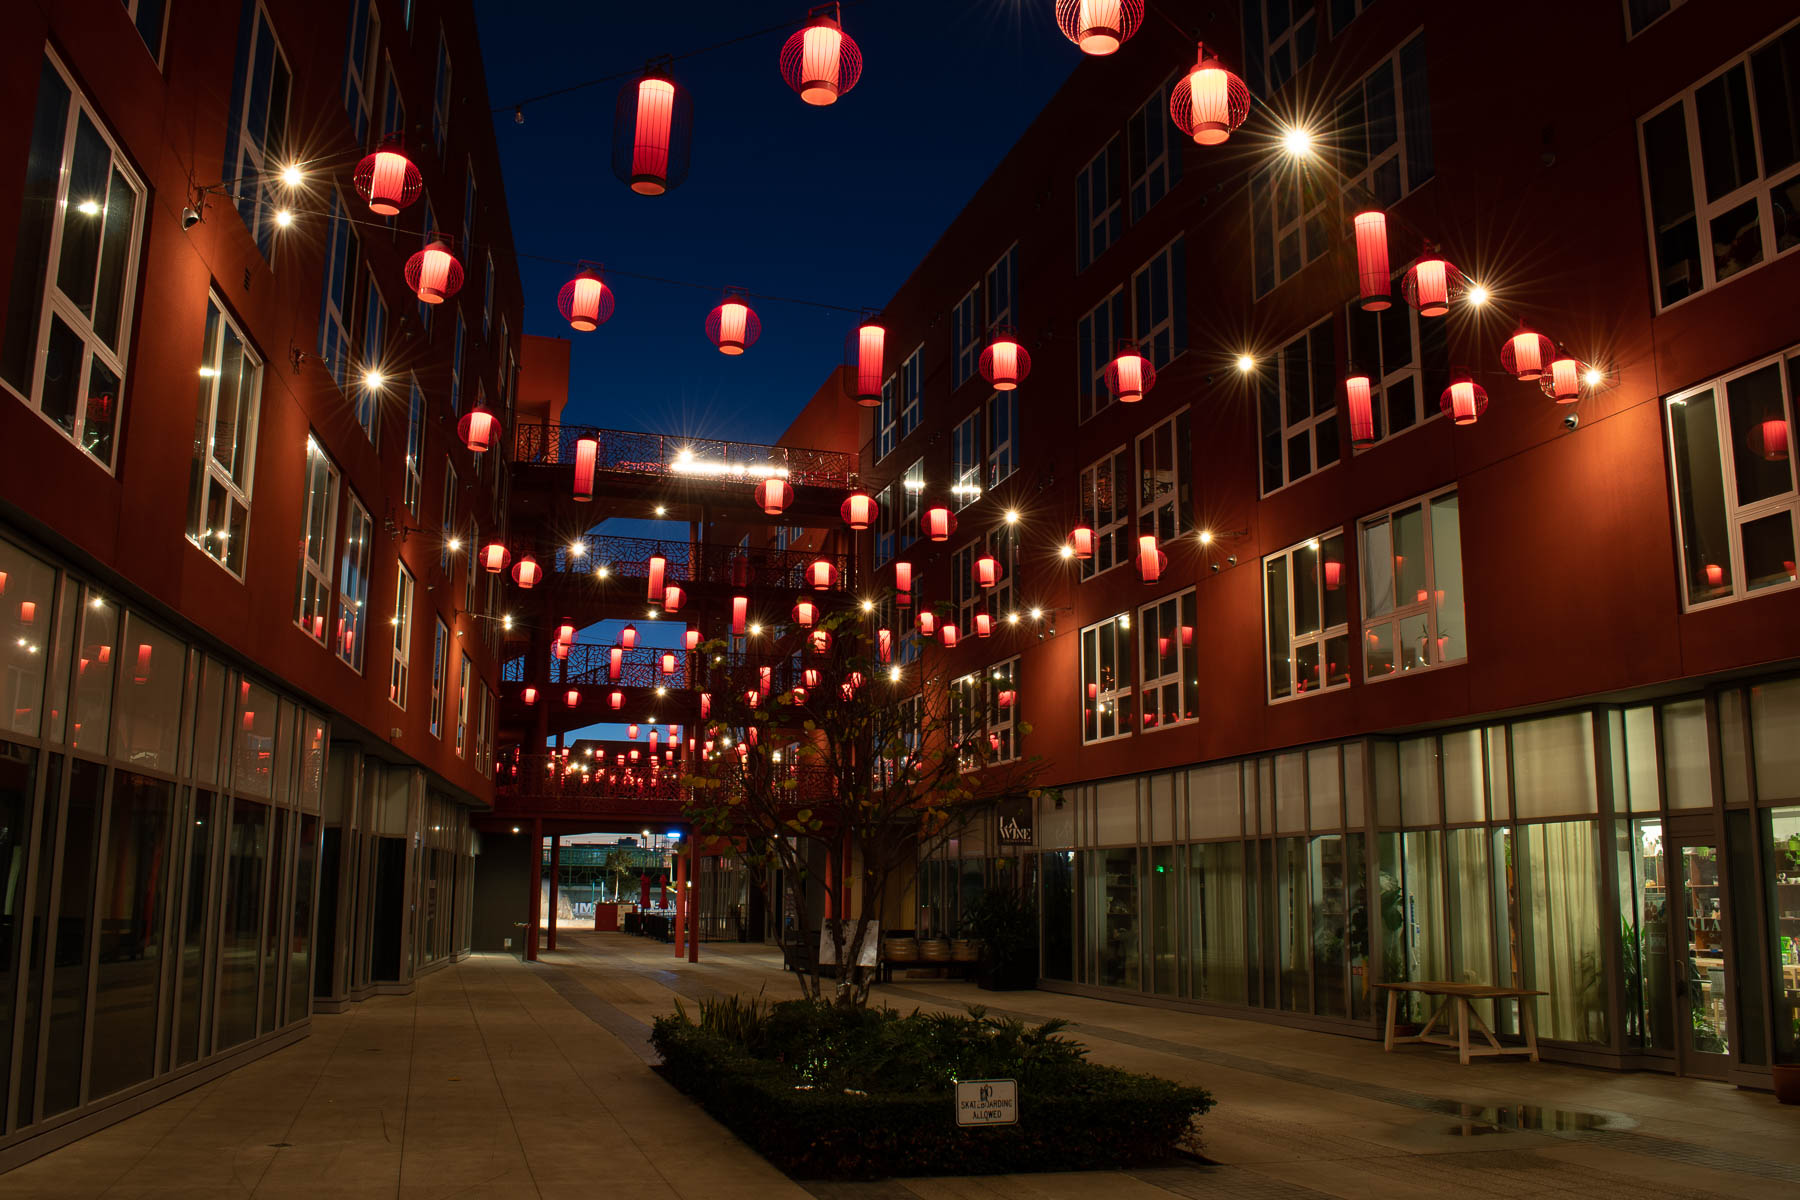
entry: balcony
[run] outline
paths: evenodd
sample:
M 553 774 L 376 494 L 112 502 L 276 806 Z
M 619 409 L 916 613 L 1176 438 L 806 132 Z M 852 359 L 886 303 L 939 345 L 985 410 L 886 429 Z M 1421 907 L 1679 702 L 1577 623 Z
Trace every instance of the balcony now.
M 522 755 L 518 761 L 499 764 L 495 804 L 495 816 L 506 818 L 548 817 L 557 819 L 592 818 L 601 823 L 624 823 L 631 825 L 680 819 L 689 791 L 680 784 L 681 764 L 676 764 L 660 772 L 610 769 L 563 759 L 555 754 Z
M 513 462 L 529 465 L 573 467 L 579 438 L 596 438 L 595 481 L 607 476 L 624 476 L 640 487 L 645 478 L 702 483 L 752 483 L 772 475 L 786 479 L 794 488 L 811 487 L 844 490 L 856 485 L 859 455 L 851 452 L 753 444 L 569 425 L 519 425 L 514 436 Z

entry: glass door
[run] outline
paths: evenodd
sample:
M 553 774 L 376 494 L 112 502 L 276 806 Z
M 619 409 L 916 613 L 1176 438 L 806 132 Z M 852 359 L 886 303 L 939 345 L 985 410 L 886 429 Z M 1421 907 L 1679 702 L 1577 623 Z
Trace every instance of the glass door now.
M 1673 938 L 1680 958 L 1676 1002 L 1683 1074 L 1723 1077 L 1728 1069 L 1732 1031 L 1729 1026 L 1731 976 L 1724 899 L 1717 842 L 1712 840 L 1672 843 L 1668 848 L 1673 877 L 1669 891 L 1676 904 Z

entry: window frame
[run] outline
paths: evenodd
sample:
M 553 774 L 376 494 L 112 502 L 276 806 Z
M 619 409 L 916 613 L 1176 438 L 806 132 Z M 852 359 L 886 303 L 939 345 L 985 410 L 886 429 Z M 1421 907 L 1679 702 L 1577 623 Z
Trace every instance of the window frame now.
M 456 538 L 457 512 L 457 480 L 455 466 L 446 455 L 441 529 L 440 568 L 448 583 L 452 558 L 451 542 Z
M 1641 26 L 1633 27 L 1631 8 L 1631 0 L 1620 0 L 1625 26 L 1626 38 L 1628 42 L 1640 36 L 1660 21 L 1669 16 L 1684 4 L 1686 0 L 1670 0 L 1668 9 L 1652 17 Z
M 982 411 L 986 443 L 985 461 L 988 491 L 991 491 L 1017 471 L 1019 458 L 1017 437 L 1020 414 L 1018 388 L 992 392 L 984 403 Z M 996 421 L 996 413 L 1005 414 L 1002 421 Z M 1004 424 L 1004 438 L 998 428 L 999 424 Z
M 955 510 L 960 512 L 980 500 L 984 493 L 982 483 L 985 472 L 985 461 L 982 444 L 984 406 L 978 406 L 967 414 L 951 428 L 951 450 L 952 454 L 950 494 Z
M 374 270 L 371 266 L 366 272 L 364 299 L 362 306 L 362 344 L 365 368 L 385 376 L 388 308 L 381 294 Z M 356 421 L 373 447 L 380 452 L 380 435 L 381 391 L 385 384 L 371 385 L 363 378 L 350 382 L 355 391 L 353 402 Z
M 1447 387 L 1450 363 L 1447 325 L 1433 318 L 1421 318 L 1411 305 L 1400 303 L 1381 311 L 1365 312 L 1354 298 L 1345 305 L 1345 363 L 1367 371 L 1371 382 L 1370 407 L 1377 435 L 1369 444 L 1351 446 L 1352 457 L 1418 429 L 1443 415 L 1441 405 L 1431 398 L 1440 380 Z M 1397 430 L 1393 429 L 1389 401 L 1392 390 L 1408 379 L 1414 382 L 1414 414 L 1411 423 Z M 1388 322 L 1402 319 L 1408 323 L 1409 362 L 1391 367 L 1386 360 L 1387 339 L 1383 331 Z M 1359 326 L 1372 325 L 1375 357 L 1358 354 Z M 1346 399 L 1339 395 L 1346 427 L 1350 423 Z M 1395 272 L 1392 294 L 1397 295 L 1402 272 Z
M 366 649 L 367 615 L 372 561 L 373 523 L 368 510 L 353 489 L 345 488 L 349 504 L 346 512 L 342 551 L 339 557 L 339 582 L 337 590 L 338 624 L 334 651 L 338 659 L 358 674 L 362 675 Z
M 1326 625 L 1326 571 L 1317 573 L 1319 629 L 1303 634 L 1296 633 L 1299 604 L 1296 566 L 1300 552 L 1310 550 L 1318 555 L 1322 567 L 1328 542 L 1339 540 L 1340 572 L 1347 575 L 1348 556 L 1346 528 L 1341 525 L 1263 556 L 1261 592 L 1264 621 L 1264 647 L 1265 703 L 1272 706 L 1306 699 L 1319 694 L 1347 690 L 1355 678 L 1354 664 L 1348 660 L 1351 653 L 1349 592 L 1344 593 L 1345 621 Z M 1271 562 L 1285 560 L 1285 620 L 1288 679 L 1286 694 L 1277 696 L 1274 681 L 1268 670 L 1275 651 L 1268 580 Z M 1314 687 L 1300 686 L 1295 666 L 1304 647 L 1318 647 L 1320 686 Z M 1346 659 L 1342 680 L 1331 683 L 1329 661 L 1325 656 L 1332 641 L 1342 641 Z M 1347 589 L 1351 580 L 1340 577 L 1339 590 Z
M 1135 656 L 1131 633 L 1131 613 L 1127 610 L 1081 628 L 1079 643 L 1079 685 L 1077 691 L 1083 745 L 1097 744 L 1133 736 L 1136 731 L 1136 716 L 1121 717 L 1120 700 L 1131 700 L 1135 694 Z M 1113 639 L 1113 654 L 1116 672 L 1115 683 L 1121 678 L 1132 680 L 1111 688 L 1102 685 L 1100 631 L 1109 626 L 1111 631 L 1105 635 Z M 1093 737 L 1089 735 L 1087 686 L 1095 685 Z M 1101 715 L 1109 704 L 1111 708 L 1112 733 L 1103 732 L 1106 720 Z M 1090 661 L 1090 636 L 1093 644 L 1093 657 Z
M 984 277 L 986 328 L 991 336 L 1003 328 L 1017 328 L 1019 323 L 1017 313 L 1018 285 L 1018 256 L 1019 244 L 1016 240 L 987 270 Z M 996 294 L 1003 286 L 1006 293 L 1004 305 L 998 304 Z
M 1132 273 L 1130 284 L 1133 341 L 1139 352 L 1151 361 L 1156 370 L 1161 371 L 1187 351 L 1186 304 L 1186 260 L 1185 235 L 1178 234 Z M 1159 299 L 1166 308 L 1166 315 L 1160 320 L 1151 320 L 1145 309 L 1154 310 Z M 1158 269 L 1165 273 L 1165 285 L 1158 297 L 1155 278 Z M 1166 334 L 1166 344 L 1160 341 Z
M 876 462 L 885 459 L 895 448 L 898 443 L 898 420 L 899 368 L 883 381 L 880 404 L 876 416 Z
M 925 488 L 924 461 L 922 457 L 915 460 L 900 477 L 901 501 L 895 525 L 897 551 L 904 551 L 919 541 L 921 536 L 919 522 L 925 506 L 923 502 Z
M 144 43 L 159 71 L 162 70 L 169 22 L 169 6 L 167 2 L 162 3 L 156 45 L 151 46 L 139 20 L 142 10 L 143 0 L 123 0 L 125 11 Z
M 257 0 L 249 6 L 250 28 L 243 33 L 241 44 L 243 79 L 234 79 L 230 107 L 231 123 L 227 131 L 227 153 L 223 168 L 227 183 L 223 190 L 266 262 L 269 258 L 275 227 L 274 209 L 278 208 L 267 185 L 278 176 L 272 159 L 278 159 L 286 148 L 293 105 L 295 82 L 293 69 L 264 0 Z M 269 123 L 261 142 L 251 137 L 247 123 L 251 109 L 248 90 L 254 81 L 254 67 L 260 31 L 267 28 L 274 63 L 286 70 L 287 86 L 279 116 L 280 136 L 269 137 L 278 120 L 269 104 Z M 246 181 L 253 187 L 250 196 L 242 194 Z
M 216 292 L 209 289 L 209 316 L 216 311 L 220 323 L 215 335 L 206 335 L 214 344 L 204 347 L 202 371 L 204 395 L 197 410 L 196 465 L 190 480 L 190 517 L 186 539 L 241 583 L 244 579 L 255 476 L 257 441 L 265 363 Z M 244 483 L 240 486 L 218 462 L 211 442 L 217 427 L 223 377 L 221 370 L 226 328 L 234 334 L 252 370 L 247 402 L 239 416 L 242 433 Z M 215 486 L 225 491 L 227 504 L 235 503 L 243 509 L 242 531 L 236 544 L 228 543 L 225 557 L 214 553 L 207 543 L 212 530 L 196 531 L 196 522 L 206 522 Z M 229 559 L 241 544 L 243 556 L 234 567 Z M 202 431 L 207 442 L 201 446 Z
M 1252 288 L 1253 298 L 1262 299 L 1325 256 L 1335 241 L 1329 214 L 1337 190 L 1316 176 L 1310 158 L 1283 155 L 1251 175 L 1245 192 L 1251 207 L 1253 271 Z M 1282 248 L 1290 236 L 1295 240 L 1298 261 L 1290 268 L 1284 268 Z M 1291 201 L 1292 218 L 1283 220 L 1284 200 Z
M 987 732 L 991 735 L 1000 734 L 1003 747 L 990 762 L 1003 763 L 1018 761 L 1022 756 L 1022 732 L 1018 728 L 1018 717 L 1023 694 L 1018 685 L 1022 657 L 1016 654 L 985 667 L 987 718 Z M 998 703 L 998 693 L 1009 688 L 1015 692 L 1011 707 L 1001 708 Z
M 370 132 L 374 119 L 375 81 L 381 59 L 380 48 L 380 14 L 372 0 L 352 0 L 350 7 L 350 26 L 345 51 L 344 76 L 342 85 L 343 99 L 355 142 L 359 145 L 371 145 Z M 359 32 L 362 36 L 360 59 L 357 53 Z
M 441 615 L 435 615 L 435 636 L 429 724 L 430 736 L 442 740 L 442 732 L 446 679 L 448 668 L 447 661 L 449 630 Z
M 981 350 L 981 330 L 977 327 L 982 302 L 981 285 L 978 281 L 957 301 L 952 310 L 953 362 L 952 390 L 961 386 L 976 374 Z M 908 395 L 903 398 L 909 403 L 912 398 Z
M 1169 132 L 1172 123 L 1167 118 L 1170 108 L 1172 90 L 1186 73 L 1177 73 L 1165 79 L 1131 115 L 1126 126 L 1125 190 L 1132 225 L 1142 221 L 1152 209 L 1174 189 L 1182 178 L 1182 156 L 1179 143 Z M 1151 143 L 1159 138 L 1161 150 L 1153 154 Z M 1156 187 L 1160 176 L 1160 192 Z
M 308 637 L 321 645 L 327 644 L 324 631 L 335 589 L 333 577 L 336 565 L 338 515 L 342 477 L 338 468 L 314 435 L 309 432 L 306 444 L 300 551 L 294 621 Z M 324 510 L 320 520 L 314 521 L 316 486 L 312 475 L 321 469 L 324 473 Z M 320 553 L 315 555 L 311 548 L 314 527 L 322 528 Z
M 1352 149 L 1341 133 L 1332 161 L 1341 182 L 1339 192 L 1348 207 L 1370 202 L 1392 206 L 1435 177 L 1435 154 L 1429 122 L 1430 104 L 1428 72 L 1426 77 L 1425 128 L 1417 131 L 1409 129 L 1404 56 L 1416 44 L 1424 54 L 1424 30 L 1416 29 L 1337 97 L 1332 108 L 1337 130 L 1358 130 L 1373 127 L 1368 118 L 1369 86 L 1381 72 L 1387 72 L 1392 85 L 1394 136 L 1393 144 L 1369 155 L 1365 144 L 1355 152 L 1366 156 L 1361 169 L 1352 174 L 1347 156 Z M 1398 192 L 1390 197 L 1382 197 L 1372 183 L 1389 161 L 1397 162 Z M 1421 132 L 1427 144 L 1419 147 L 1413 143 Z M 1414 178 L 1415 166 L 1425 168 L 1418 178 Z M 1348 224 L 1351 213 L 1346 211 L 1343 223 Z M 1351 111 L 1352 96 L 1358 109 Z
M 1190 406 L 1185 406 L 1138 433 L 1133 440 L 1133 510 L 1137 535 L 1152 534 L 1165 544 L 1191 531 L 1195 525 L 1192 496 L 1192 412 Z M 1155 437 L 1164 428 L 1169 428 L 1170 472 L 1172 483 L 1156 490 L 1147 503 L 1146 495 L 1159 455 Z M 1152 459 L 1151 472 L 1146 473 L 1146 446 Z
M 390 702 L 402 711 L 407 709 L 409 697 L 410 663 L 413 606 L 416 589 L 416 580 L 404 562 L 397 560 L 395 610 L 391 622 L 393 633 L 390 669 Z
M 1342 462 L 1342 434 L 1340 428 L 1340 384 L 1332 383 L 1336 376 L 1335 327 L 1330 314 L 1285 341 L 1265 364 L 1258 365 L 1256 377 L 1259 445 L 1258 460 L 1263 499 L 1313 477 Z M 1329 401 L 1321 407 L 1319 396 L 1309 395 L 1309 413 L 1304 419 L 1289 422 L 1288 350 L 1299 343 L 1305 343 L 1307 368 L 1305 375 L 1310 394 L 1317 385 L 1330 384 Z M 1282 481 L 1272 488 L 1266 476 L 1263 453 L 1268 434 L 1265 404 L 1272 386 L 1281 428 L 1280 438 Z M 1290 443 L 1299 436 L 1307 436 L 1310 468 L 1300 475 L 1291 475 Z M 1330 425 L 1331 460 L 1320 461 L 1321 428 Z M 1330 351 L 1322 358 L 1315 358 L 1313 341 L 1323 329 Z
M 1080 560 L 1080 579 L 1084 583 L 1131 561 L 1133 544 L 1131 531 L 1136 523 L 1136 504 L 1128 498 L 1136 491 L 1131 486 L 1131 445 L 1124 442 L 1090 463 L 1078 474 L 1078 505 L 1080 518 L 1093 532 L 1094 552 L 1089 558 Z M 1112 474 L 1112 520 L 1103 525 L 1099 523 L 1098 472 L 1103 468 Z M 1110 561 L 1101 567 L 1103 546 Z M 1088 482 L 1091 474 L 1095 483 Z
M 1356 555 L 1358 570 L 1360 633 L 1360 676 L 1364 684 L 1377 684 L 1467 663 L 1468 657 L 1466 586 L 1460 575 L 1460 504 L 1459 485 L 1454 483 L 1402 501 L 1359 519 L 1356 524 Z M 1464 652 L 1460 658 L 1442 659 L 1437 651 L 1430 654 L 1431 661 L 1403 670 L 1397 666 L 1399 654 L 1398 627 L 1403 620 L 1422 613 L 1427 617 L 1426 634 L 1428 645 L 1434 648 L 1443 631 L 1434 594 L 1439 589 L 1431 506 L 1446 496 L 1458 497 L 1459 597 L 1463 602 Z M 1373 616 L 1367 590 L 1373 575 L 1368 566 L 1366 544 L 1367 531 L 1377 523 L 1387 522 L 1391 533 L 1393 517 L 1416 505 L 1422 512 L 1422 539 L 1427 601 L 1400 604 L 1396 593 L 1394 606 L 1386 612 Z M 1368 673 L 1368 639 L 1381 625 L 1389 628 L 1396 659 L 1395 668 L 1379 676 Z
M 440 161 L 445 159 L 451 101 L 451 88 L 453 80 L 453 63 L 444 29 L 440 23 L 433 93 L 433 137 Z
M 1254 21 L 1245 20 L 1246 60 L 1256 78 L 1252 83 L 1253 89 L 1265 96 L 1273 96 L 1315 58 L 1322 25 L 1315 0 L 1293 0 L 1289 6 L 1290 22 L 1277 34 L 1270 31 L 1267 0 L 1246 0 L 1246 6 L 1257 5 Z M 1286 52 L 1288 63 L 1284 74 L 1277 79 L 1274 64 L 1276 54 Z M 1311 48 L 1302 53 L 1302 29 L 1309 21 L 1314 25 L 1311 34 Z M 1249 44 L 1252 28 L 1257 39 L 1254 45 Z
M 470 657 L 466 650 L 460 653 L 455 741 L 454 747 L 457 757 L 466 759 L 469 746 L 469 727 L 472 666 Z
M 416 371 L 409 372 L 408 424 L 405 448 L 403 499 L 406 508 L 415 519 L 419 517 L 422 495 L 425 406 L 424 394 L 419 384 Z
M 1122 169 L 1120 160 L 1124 157 L 1123 138 L 1115 133 L 1079 171 L 1076 180 L 1078 237 L 1077 241 L 1076 274 L 1083 273 L 1123 236 L 1126 190 L 1120 186 Z M 1105 201 L 1100 204 L 1096 213 L 1096 201 Z
M 1125 338 L 1125 329 L 1132 316 L 1127 307 L 1129 300 L 1122 284 L 1112 289 L 1077 321 L 1076 329 L 1078 385 L 1077 390 L 1078 424 L 1092 419 L 1117 404 L 1116 398 L 1104 382 L 1105 367 L 1113 360 L 1119 342 Z M 1098 320 L 1104 310 L 1107 326 L 1104 337 L 1099 336 Z
M 1199 698 L 1198 679 L 1192 673 L 1198 670 L 1197 656 L 1192 640 L 1197 629 L 1197 587 L 1191 586 L 1159 597 L 1138 606 L 1137 627 L 1139 692 L 1138 717 L 1140 731 L 1146 734 L 1199 723 Z M 1162 637 L 1162 607 L 1175 605 L 1175 633 L 1170 637 L 1174 653 L 1174 668 L 1151 675 L 1151 639 Z M 1181 710 L 1187 714 L 1168 722 L 1161 721 L 1161 690 L 1172 686 L 1182 698 Z M 1153 715 L 1146 701 L 1154 689 L 1158 697 L 1157 712 Z M 1162 666 L 1160 644 L 1155 659 L 1158 669 Z
M 350 361 L 358 279 L 362 262 L 361 241 L 354 218 L 340 191 L 334 187 L 327 229 L 318 343 L 318 352 L 328 373 L 344 396 L 349 399 L 354 386 Z

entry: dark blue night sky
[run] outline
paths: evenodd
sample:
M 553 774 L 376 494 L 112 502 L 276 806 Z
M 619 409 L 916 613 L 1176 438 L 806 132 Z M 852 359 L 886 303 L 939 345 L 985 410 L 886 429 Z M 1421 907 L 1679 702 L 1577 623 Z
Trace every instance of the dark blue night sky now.
M 674 76 L 694 97 L 692 172 L 683 186 L 661 197 L 636 196 L 609 170 L 616 81 L 526 106 L 524 125 L 513 123 L 514 101 L 583 80 L 638 69 L 652 56 L 687 52 L 786 21 L 803 24 L 807 3 L 680 0 L 658 4 L 476 1 L 497 132 L 526 299 L 526 332 L 571 337 L 576 346 L 569 417 L 574 422 L 750 441 L 774 440 L 838 362 L 855 315 L 759 300 L 763 338 L 740 359 L 720 355 L 704 337 L 703 322 L 723 285 L 856 307 L 884 304 L 1081 58 L 1056 29 L 1049 0 L 868 0 L 843 7 L 844 27 L 861 45 L 866 65 L 859 86 L 831 107 L 808 107 L 782 82 L 777 65 L 784 31 L 675 63 Z M 554 297 L 572 269 L 530 258 L 597 259 L 618 270 L 706 284 L 704 291 L 616 277 L 617 314 L 595 333 L 573 333 L 559 317 Z

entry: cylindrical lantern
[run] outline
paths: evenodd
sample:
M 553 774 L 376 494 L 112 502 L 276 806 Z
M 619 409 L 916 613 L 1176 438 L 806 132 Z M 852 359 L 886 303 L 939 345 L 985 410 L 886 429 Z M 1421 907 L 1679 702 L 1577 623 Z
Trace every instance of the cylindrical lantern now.
M 667 561 L 666 557 L 659 553 L 652 553 L 647 562 L 647 598 L 653 603 L 662 598 L 664 590 Z
M 615 174 L 638 194 L 656 196 L 680 185 L 688 175 L 692 132 L 692 102 L 689 93 L 659 71 L 652 70 L 638 80 L 628 81 L 620 91 L 616 105 L 612 165 Z
M 1385 212 L 1379 209 L 1366 209 L 1355 214 L 1353 225 L 1357 259 L 1361 309 L 1365 311 L 1383 311 L 1391 306 L 1391 277 Z
M 802 676 L 804 686 L 810 689 L 818 687 L 822 679 L 821 670 L 811 667 L 803 669 Z
M 1323 571 L 1326 590 L 1336 590 L 1341 586 L 1342 566 L 1342 561 L 1326 559 L 1323 564 Z
M 791 614 L 794 622 L 804 628 L 810 628 L 817 619 L 819 611 L 817 605 L 808 600 L 802 599 L 795 604 Z
M 627 727 L 627 735 L 629 740 L 636 740 L 639 735 L 639 726 L 635 723 L 630 723 Z
M 896 591 L 904 596 L 910 594 L 912 586 L 912 564 L 908 561 L 901 560 L 894 563 Z
M 810 644 L 813 652 L 820 655 L 829 654 L 834 640 L 833 635 L 829 630 L 821 629 L 815 629 L 810 636 Z
M 669 584 L 664 588 L 662 596 L 662 604 L 665 614 L 677 614 L 685 604 L 686 596 L 685 590 L 679 584 Z
M 1450 384 L 1441 395 L 1440 408 L 1456 425 L 1469 425 L 1474 423 L 1487 407 L 1488 395 L 1484 387 L 1475 382 L 1467 370 L 1458 368 L 1453 370 Z
M 976 559 L 972 567 L 972 578 L 974 583 L 981 588 L 987 589 L 996 587 L 1002 576 L 1001 566 L 997 558 L 991 554 L 984 554 Z
M 498 417 L 486 407 L 476 407 L 464 414 L 458 424 L 458 435 L 467 448 L 475 455 L 480 455 L 491 448 L 499 427 Z
M 661 657 L 661 668 L 664 676 L 674 676 L 677 671 L 677 654 L 672 651 L 665 651 Z
M 703 691 L 699 696 L 699 711 L 701 720 L 705 720 L 710 717 L 712 702 L 711 694 Z M 690 750 L 692 747 L 692 741 L 690 737 Z
M 1158 548 L 1156 535 L 1141 535 L 1139 539 L 1139 548 L 1137 556 L 1137 564 L 1140 577 L 1145 584 L 1157 583 L 1167 565 L 1167 555 Z
M 565 284 L 559 292 L 557 302 L 559 311 L 574 330 L 585 332 L 592 331 L 612 317 L 615 307 L 614 294 L 594 269 L 583 269 Z
M 1090 527 L 1078 526 L 1072 532 L 1069 544 L 1073 552 L 1072 557 L 1079 560 L 1087 560 L 1092 558 L 1094 553 L 1094 532 Z
M 1010 709 L 1014 705 L 1016 698 L 1016 692 L 1009 688 L 998 691 L 996 697 L 998 707 L 1002 709 Z
M 926 637 L 935 636 L 937 628 L 937 617 L 934 611 L 930 609 L 923 609 L 918 613 L 917 622 L 919 631 Z
M 840 509 L 842 518 L 853 531 L 865 531 L 872 525 L 878 516 L 879 508 L 877 502 L 867 494 L 856 493 L 846 499 Z
M 975 633 L 978 638 L 986 638 L 992 635 L 992 615 L 983 611 L 975 613 L 974 622 Z
M 1184 625 L 1180 627 L 1180 636 L 1183 647 L 1192 646 L 1194 634 L 1194 627 L 1190 625 Z
M 440 239 L 434 241 L 408 259 L 404 271 L 407 286 L 423 303 L 438 304 L 456 293 L 462 285 L 464 277 L 463 266 L 452 253 L 447 243 Z
M 505 570 L 511 562 L 511 553 L 503 543 L 494 542 L 486 545 L 480 550 L 479 559 L 484 570 L 492 574 L 497 574 Z
M 1171 92 L 1170 109 L 1172 120 L 1199 145 L 1214 145 L 1222 143 L 1248 118 L 1252 95 L 1243 80 L 1223 67 L 1216 55 L 1202 42 L 1198 48 L 1196 64 Z
M 638 640 L 638 632 L 634 624 L 627 623 L 622 630 L 620 636 L 620 645 L 627 649 L 635 648 Z
M 846 686 L 853 692 L 860 688 L 865 681 L 863 674 L 859 671 L 851 671 L 846 675 L 845 682 Z
M 806 577 L 810 586 L 816 591 L 826 591 L 836 586 L 839 576 L 839 568 L 829 560 L 821 558 L 813 561 L 806 569 Z
M 1154 386 L 1156 374 L 1153 364 L 1133 347 L 1127 345 L 1106 367 L 1103 374 L 1105 385 L 1118 399 L 1120 403 L 1136 403 Z
M 872 321 L 863 323 L 851 332 L 846 340 L 846 365 L 849 369 L 852 394 L 859 405 L 865 407 L 878 407 L 881 402 L 881 394 L 884 376 L 885 327 Z
M 891 662 L 892 652 L 892 631 L 884 628 L 877 630 L 878 661 L 885 664 Z
M 552 646 L 552 650 L 555 657 L 559 660 L 565 660 L 569 657 L 571 650 L 571 643 L 560 641 L 555 641 Z
M 599 444 L 596 436 L 583 436 L 576 439 L 573 495 L 575 500 L 585 502 L 592 501 Z
M 609 648 L 608 676 L 610 680 L 616 681 L 621 679 L 624 649 L 618 646 Z
M 542 574 L 541 569 L 536 561 L 530 554 L 521 556 L 512 568 L 512 578 L 520 588 L 529 590 L 537 585 L 541 580 Z
M 931 541 L 938 542 L 946 541 L 954 534 L 957 524 L 956 518 L 949 508 L 939 505 L 927 508 L 922 517 L 922 527 L 926 535 Z
M 1353 447 L 1373 444 L 1376 440 L 1372 401 L 1372 382 L 1370 376 L 1351 364 L 1351 373 L 1345 380 L 1346 403 Z
M 1143 0 L 1057 0 L 1056 11 L 1057 22 L 1063 34 L 1085 54 L 1092 56 L 1104 56 L 1112 54 L 1137 31 L 1142 22 L 1145 6 Z
M 1790 453 L 1790 440 L 1788 423 L 1785 418 L 1777 416 L 1755 423 L 1750 430 L 1749 439 L 1751 450 L 1766 461 L 1786 461 Z
M 1545 374 L 1555 353 L 1555 346 L 1548 337 L 1531 329 L 1522 321 L 1516 331 L 1501 347 L 1500 359 L 1503 369 L 1520 381 L 1536 381 Z
M 536 688 L 531 686 L 526 686 L 520 693 L 522 702 L 527 706 L 534 705 L 538 696 L 538 692 Z
M 1714 587 L 1722 586 L 1724 579 L 1723 567 L 1717 564 L 1709 563 L 1704 566 L 1704 573 L 1708 585 Z
M 367 201 L 372 212 L 382 216 L 393 216 L 416 200 L 423 188 L 422 175 L 415 164 L 404 154 L 402 142 L 396 133 L 390 134 L 377 151 L 362 159 L 352 176 L 354 185 Z
M 1014 390 L 1029 374 L 1031 362 L 1028 352 L 1013 338 L 1004 335 L 999 337 L 983 351 L 978 361 L 978 368 L 983 377 L 998 391 Z
M 836 5 L 832 4 L 833 16 L 813 15 L 806 26 L 792 35 L 782 49 L 779 66 L 783 79 L 808 105 L 821 106 L 830 105 L 856 85 L 862 71 L 862 56 L 856 41 L 842 31 Z
M 942 627 L 940 635 L 942 643 L 945 648 L 955 648 L 961 638 L 957 624 L 946 622 Z
M 760 336 L 760 319 L 740 294 L 728 293 L 723 301 L 709 313 L 706 323 L 706 334 L 723 354 L 734 356 L 743 354 Z
M 652 751 L 655 751 L 658 745 L 659 735 L 658 731 L 653 728 L 649 731 L 648 738 L 649 746 Z
M 565 703 L 567 707 L 572 709 L 578 707 L 580 702 L 580 690 L 571 688 L 567 690 L 565 694 Z
M 1558 404 L 1575 403 L 1580 399 L 1583 365 L 1579 360 L 1564 352 L 1559 352 L 1549 363 L 1547 368 L 1539 377 L 1540 388 Z
M 1453 303 L 1460 299 L 1466 291 L 1466 280 L 1458 269 L 1444 258 L 1428 242 L 1420 259 L 1406 272 L 1402 282 L 1403 297 L 1424 317 L 1443 316 Z
M 571 623 L 563 623 L 558 626 L 555 642 L 565 646 L 573 643 L 576 631 L 575 626 Z
M 768 515 L 780 515 L 788 505 L 792 503 L 794 496 L 793 490 L 786 480 L 778 476 L 769 476 L 758 482 L 755 489 L 755 500 L 759 507 Z
M 697 647 L 701 638 L 701 632 L 696 628 L 690 628 L 685 631 L 684 638 L 685 649 L 690 652 L 694 651 Z
M 731 631 L 734 636 L 744 636 L 746 632 L 748 598 L 740 595 L 732 598 L 732 618 Z

